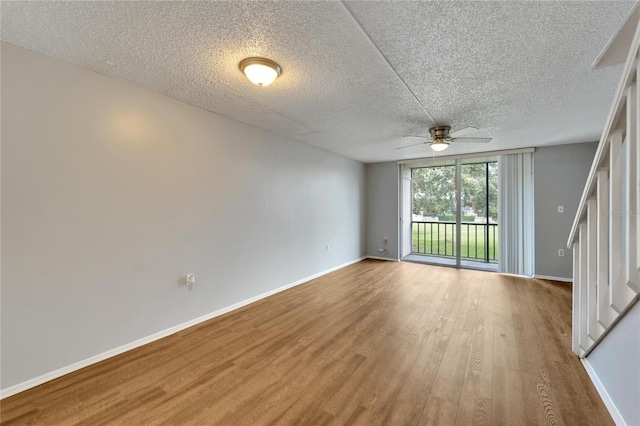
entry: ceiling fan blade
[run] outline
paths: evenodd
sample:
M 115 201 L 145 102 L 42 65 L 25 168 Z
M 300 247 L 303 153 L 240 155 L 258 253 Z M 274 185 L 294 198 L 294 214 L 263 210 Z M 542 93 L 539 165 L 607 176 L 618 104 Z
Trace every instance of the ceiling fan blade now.
M 467 126 L 467 127 L 460 129 L 454 131 L 449 133 L 449 136 L 454 137 L 457 135 L 455 134 L 463 134 L 467 132 L 468 131 L 475 131 L 480 130 L 476 127 L 472 126 Z
M 479 138 L 467 137 L 464 137 L 460 138 L 454 138 L 455 143 L 486 143 L 490 142 L 493 138 Z
M 430 142 L 419 142 L 421 143 L 417 143 L 400 147 L 395 148 L 395 150 L 403 149 L 415 146 L 422 145 L 429 143 Z
M 404 135 L 403 138 L 416 138 L 432 140 L 432 138 L 431 136 L 413 135 Z

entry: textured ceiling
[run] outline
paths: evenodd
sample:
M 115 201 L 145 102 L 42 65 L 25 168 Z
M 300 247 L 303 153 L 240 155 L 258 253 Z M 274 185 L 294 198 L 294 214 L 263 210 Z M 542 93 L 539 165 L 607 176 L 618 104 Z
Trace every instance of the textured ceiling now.
M 492 143 L 480 145 L 452 145 L 446 154 L 597 140 L 600 136 L 621 71 L 621 65 L 592 70 L 591 65 L 624 23 L 635 2 L 169 2 L 5 2 L 0 3 L 2 40 L 183 100 L 190 104 L 369 163 L 433 155 L 426 145 L 400 150 L 394 148 L 417 142 L 402 135 L 427 134 L 433 120 L 456 127 L 479 126 L 478 136 L 493 136 Z M 239 60 L 251 56 L 265 56 L 281 64 L 284 74 L 267 89 L 251 86 L 238 69 Z

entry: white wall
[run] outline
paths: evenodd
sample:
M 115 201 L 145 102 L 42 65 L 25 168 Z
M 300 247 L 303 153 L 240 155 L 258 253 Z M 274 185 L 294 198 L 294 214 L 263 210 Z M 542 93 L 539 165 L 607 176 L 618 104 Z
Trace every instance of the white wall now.
M 364 256 L 365 168 L 363 164 L 191 106 L 184 103 L 8 44 L 2 44 L 2 137 L 1 176 L 2 188 L 1 329 L 2 389 L 300 279 Z M 197 282 L 191 292 L 183 285 L 183 276 L 194 271 Z
M 571 279 L 573 274 L 572 258 L 572 251 L 565 246 L 567 242 L 580 200 L 597 147 L 597 143 L 582 143 L 535 148 L 534 161 L 535 246 L 535 274 L 538 275 Z M 558 249 L 562 249 L 566 252 L 564 257 L 558 257 Z M 564 213 L 558 213 L 558 205 L 564 206 Z
M 627 425 L 640 425 L 640 302 L 636 304 L 620 321 L 587 358 L 587 359 Z
M 399 170 L 397 162 L 386 162 L 366 164 L 367 202 L 366 255 L 371 256 L 388 258 L 394 260 L 398 260 L 398 246 L 399 236 L 398 231 L 399 223 L 398 186 Z M 386 248 L 386 253 L 379 253 L 377 248 Z M 386 236 L 388 240 L 386 247 L 382 241 Z

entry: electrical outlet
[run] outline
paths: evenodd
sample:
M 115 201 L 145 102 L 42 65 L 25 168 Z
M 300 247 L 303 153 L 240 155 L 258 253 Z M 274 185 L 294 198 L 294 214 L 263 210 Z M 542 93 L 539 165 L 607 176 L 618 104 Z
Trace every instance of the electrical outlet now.
M 330 245 L 328 244 L 327 243 L 325 248 L 328 253 L 330 250 Z
M 557 210 L 559 214 L 560 213 L 564 213 L 564 206 L 558 206 Z
M 195 274 L 193 273 L 188 273 L 186 277 L 186 285 L 190 287 L 191 286 L 195 283 Z
M 560 257 L 564 257 L 565 255 L 565 253 L 563 249 L 559 249 L 558 252 L 558 256 Z
M 383 243 L 386 245 L 388 242 L 388 238 L 386 237 L 383 238 Z

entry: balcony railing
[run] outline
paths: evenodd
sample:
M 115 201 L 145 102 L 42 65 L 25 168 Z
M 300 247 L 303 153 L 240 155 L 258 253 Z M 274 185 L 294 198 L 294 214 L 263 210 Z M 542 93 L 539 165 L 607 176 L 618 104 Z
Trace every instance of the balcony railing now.
M 456 222 L 426 221 L 412 221 L 412 253 L 456 258 Z M 461 259 L 482 261 L 495 263 L 498 259 L 498 234 L 497 223 L 461 223 Z

